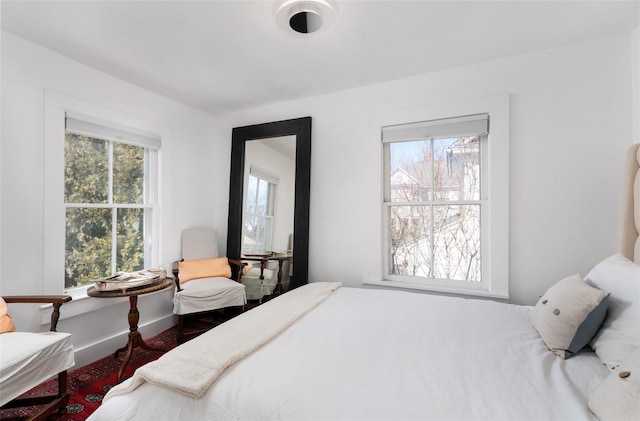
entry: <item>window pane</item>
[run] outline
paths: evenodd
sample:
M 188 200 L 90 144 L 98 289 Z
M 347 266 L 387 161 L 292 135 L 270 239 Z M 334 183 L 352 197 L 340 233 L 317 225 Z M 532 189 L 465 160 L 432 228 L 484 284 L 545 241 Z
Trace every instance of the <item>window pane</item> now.
M 390 196 L 392 202 L 423 201 L 430 200 L 429 193 L 431 189 L 431 180 L 430 141 L 411 141 L 407 142 L 391 143 L 389 146 L 391 175 L 390 173 Z
M 463 137 L 462 138 L 440 139 L 392 143 L 389 146 L 391 172 L 390 177 L 390 198 L 392 202 L 427 201 L 445 201 L 480 200 L 480 154 L 478 137 Z
M 272 219 L 259 216 L 245 216 L 245 221 L 244 234 L 242 248 L 242 253 L 263 253 L 271 248 L 272 225 L 273 223 Z
M 108 142 L 98 139 L 66 133 L 65 138 L 65 203 L 107 203 L 108 197 Z
M 433 206 L 434 240 L 434 265 L 433 270 L 434 278 L 475 281 L 481 281 L 480 230 L 480 205 L 475 205 L 458 206 Z
M 426 206 L 391 206 L 389 211 L 391 224 L 390 229 L 391 246 L 390 253 L 390 274 L 395 275 L 430 277 L 431 260 L 430 229 L 431 222 L 430 207 Z
M 244 232 L 242 249 L 242 253 L 256 253 L 260 252 L 256 237 L 257 235 L 256 231 L 257 227 L 256 217 L 254 216 L 245 215 L 245 224 L 243 232 Z
M 118 143 L 113 143 L 113 203 L 144 204 L 145 160 L 145 152 L 143 147 Z
M 117 255 L 116 270 L 128 272 L 140 270 L 144 269 L 144 209 L 117 209 Z
M 389 207 L 391 224 L 390 238 L 391 240 L 389 274 L 442 279 L 481 281 L 480 248 L 480 205 L 433 206 L 425 205 L 423 206 L 393 206 Z
M 480 170 L 479 166 L 480 158 L 479 137 L 464 137 L 451 139 L 435 139 L 433 156 L 435 200 L 445 201 L 450 200 L 456 201 L 463 200 L 480 200 Z
M 256 214 L 256 198 L 258 182 L 258 178 L 254 176 L 249 176 L 247 196 L 247 212 L 252 214 Z
M 261 252 L 265 252 L 270 250 L 271 246 L 272 224 L 272 218 L 257 217 L 258 227 L 258 241 L 260 244 Z
M 259 178 L 258 185 L 258 191 L 256 209 L 256 214 L 263 215 L 268 215 L 269 193 L 269 183 L 265 180 Z
M 66 212 L 65 264 L 65 288 L 74 287 L 89 283 L 98 278 L 111 275 L 111 227 L 112 211 L 108 209 L 80 208 L 68 208 Z

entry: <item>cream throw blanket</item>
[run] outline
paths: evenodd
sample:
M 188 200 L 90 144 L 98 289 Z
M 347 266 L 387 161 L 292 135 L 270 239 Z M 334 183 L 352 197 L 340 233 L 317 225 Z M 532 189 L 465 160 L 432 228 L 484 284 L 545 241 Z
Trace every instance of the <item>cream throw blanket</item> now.
M 334 291 L 341 286 L 340 282 L 317 282 L 300 287 L 267 302 L 220 325 L 208 332 L 170 351 L 157 360 L 140 367 L 131 378 L 110 390 L 104 399 L 105 402 L 114 396 L 128 393 L 146 382 L 165 387 L 193 398 L 201 398 L 220 374 L 228 367 L 251 353 L 273 338 L 328 297 Z

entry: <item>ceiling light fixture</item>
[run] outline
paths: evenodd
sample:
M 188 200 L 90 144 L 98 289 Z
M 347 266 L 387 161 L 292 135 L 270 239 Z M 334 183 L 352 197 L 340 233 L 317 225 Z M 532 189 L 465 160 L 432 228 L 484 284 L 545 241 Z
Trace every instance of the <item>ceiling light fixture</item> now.
M 286 32 L 304 36 L 324 32 L 335 23 L 337 16 L 337 11 L 327 0 L 287 0 L 276 10 L 276 23 Z

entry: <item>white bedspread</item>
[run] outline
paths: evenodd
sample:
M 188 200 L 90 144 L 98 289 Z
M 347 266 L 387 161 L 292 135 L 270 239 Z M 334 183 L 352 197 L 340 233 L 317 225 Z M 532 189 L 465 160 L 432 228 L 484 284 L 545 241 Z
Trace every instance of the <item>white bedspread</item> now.
M 548 350 L 529 321 L 531 308 L 487 301 L 441 297 L 406 292 L 340 288 L 331 296 L 268 343 L 224 371 L 201 399 L 195 399 L 147 382 L 131 393 L 114 396 L 94 413 L 90 420 L 135 420 L 147 419 L 170 420 L 375 420 L 447 419 L 464 420 L 574 420 L 594 418 L 587 408 L 588 397 L 609 373 L 592 352 L 585 352 L 564 361 Z M 216 328 L 206 335 L 214 335 Z

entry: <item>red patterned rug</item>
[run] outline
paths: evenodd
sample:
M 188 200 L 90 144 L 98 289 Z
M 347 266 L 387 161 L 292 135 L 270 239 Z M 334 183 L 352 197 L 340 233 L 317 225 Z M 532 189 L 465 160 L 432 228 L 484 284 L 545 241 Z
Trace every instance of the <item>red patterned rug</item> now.
M 106 392 L 116 384 L 117 375 L 124 356 L 122 352 L 117 360 L 111 355 L 92 363 L 68 372 L 68 390 L 71 395 L 66 414 L 56 414 L 52 419 L 57 421 L 80 420 L 85 420 L 99 407 Z M 131 377 L 137 368 L 160 357 L 163 353 L 145 351 L 140 348 L 136 348 L 123 374 L 123 379 Z M 174 327 L 145 340 L 149 345 L 168 350 L 176 346 L 176 332 Z M 4 410 L 0 411 L 0 420 L 21 420 L 33 415 L 37 407 L 29 407 Z M 25 395 L 57 393 L 57 377 L 29 391 Z

